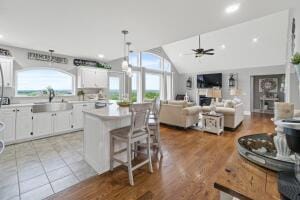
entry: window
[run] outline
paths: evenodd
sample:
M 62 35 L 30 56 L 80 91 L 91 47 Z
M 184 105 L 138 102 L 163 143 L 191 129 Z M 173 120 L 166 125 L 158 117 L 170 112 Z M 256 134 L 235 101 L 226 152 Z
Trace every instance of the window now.
M 172 98 L 172 91 L 173 93 L 172 88 L 173 90 L 172 83 L 172 75 L 166 75 L 166 90 L 167 100 L 171 100 Z
M 142 52 L 142 56 L 141 54 L 142 60 L 142 66 L 148 69 L 159 70 L 161 70 L 161 57 L 158 56 L 154 54 L 145 52 Z
M 160 92 L 161 86 L 160 88 L 161 82 L 161 75 L 159 74 L 146 73 L 145 76 L 145 90 L 144 99 L 148 100 L 152 100 L 157 97 L 160 96 Z
M 171 64 L 168 60 L 164 59 L 164 71 L 167 72 L 171 72 Z
M 134 74 L 133 75 L 131 79 L 131 97 L 130 97 L 132 102 L 140 102 L 142 101 L 140 95 L 141 97 L 140 80 L 140 72 L 136 71 L 132 73 Z
M 66 72 L 54 69 L 44 68 L 37 68 L 33 69 L 29 69 L 25 70 L 17 71 L 16 80 L 16 96 L 34 97 L 41 96 L 45 93 L 49 87 L 54 89 L 57 96 L 67 96 L 74 95 L 75 91 L 74 84 L 74 76 Z
M 133 66 L 138 67 L 139 65 L 139 53 L 137 52 L 131 52 L 129 55 L 129 64 Z
M 121 96 L 120 85 L 120 79 L 119 77 L 111 76 L 109 78 L 109 92 L 110 100 L 114 100 L 115 101 L 119 100 Z

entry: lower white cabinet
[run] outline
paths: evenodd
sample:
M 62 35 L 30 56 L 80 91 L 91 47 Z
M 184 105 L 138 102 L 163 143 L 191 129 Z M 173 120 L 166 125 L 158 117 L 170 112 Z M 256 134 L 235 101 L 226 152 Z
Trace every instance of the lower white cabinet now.
M 2 135 L 3 138 L 2 138 L 6 143 L 9 142 L 13 142 L 15 139 L 16 120 L 16 109 L 14 108 L 9 108 L 7 109 L 1 109 L 0 112 L 0 121 L 4 122 L 5 126 L 6 126 L 4 130 L 0 135 Z
M 57 133 L 66 132 L 72 129 L 72 111 L 60 111 L 62 112 L 51 113 L 47 112 L 41 113 L 37 113 L 33 114 L 33 136 L 37 137 L 40 136 L 53 134 Z
M 19 107 L 21 108 L 16 108 L 16 139 L 18 140 L 30 138 L 32 137 L 33 133 L 32 119 L 33 115 L 31 111 L 31 107 Z
M 78 104 L 74 104 L 73 107 L 73 129 L 82 129 L 83 127 L 84 119 L 83 114 L 84 116 L 83 111 L 87 110 L 91 110 L 91 109 L 95 108 L 95 103 L 82 103 Z
M 51 134 L 53 131 L 53 125 L 52 121 L 53 113 L 44 112 L 42 113 L 34 113 L 33 116 L 33 136 L 36 137 L 40 136 L 47 135 Z
M 58 112 L 54 114 L 53 119 L 53 132 L 56 133 L 64 132 L 72 129 L 72 111 L 64 111 L 62 112 Z
M 75 105 L 74 103 L 73 110 L 57 112 L 52 112 L 32 113 L 32 107 L 30 106 L 27 107 L 3 108 L 0 109 L 0 121 L 4 122 L 6 126 L 3 132 L 0 133 L 0 139 L 2 139 L 7 143 L 12 143 L 17 141 L 28 140 L 38 137 L 48 136 L 52 134 L 66 133 L 76 129 L 83 129 L 83 110 L 90 110 L 95 107 L 95 103 L 80 103 Z

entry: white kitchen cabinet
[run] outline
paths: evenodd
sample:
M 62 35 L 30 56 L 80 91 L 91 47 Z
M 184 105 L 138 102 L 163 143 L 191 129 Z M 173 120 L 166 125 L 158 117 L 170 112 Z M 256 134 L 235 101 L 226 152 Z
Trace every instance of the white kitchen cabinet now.
M 83 127 L 84 119 L 83 114 L 84 116 L 83 111 L 88 110 L 94 109 L 95 107 L 95 103 L 82 103 L 78 104 L 74 104 L 73 107 L 73 129 L 82 129 Z
M 96 87 L 99 88 L 107 88 L 108 82 L 108 75 L 106 70 L 96 70 Z
M 53 117 L 53 132 L 56 133 L 65 132 L 72 129 L 72 111 L 64 111 L 60 112 L 56 112 Z
M 34 113 L 33 116 L 33 136 L 36 137 L 42 136 L 44 135 L 48 135 L 53 133 L 53 113 L 45 112 L 41 113 Z
M 78 88 L 107 88 L 107 84 L 108 80 L 107 70 L 97 68 L 89 67 L 82 67 L 78 69 Z
M 4 87 L 13 87 L 13 60 L 12 58 L 0 57 L 0 63 L 2 67 L 3 71 L 4 83 Z M 2 85 L 2 81 L 0 76 L 0 85 Z
M 33 115 L 31 109 L 31 107 L 18 107 L 20 108 L 16 108 L 16 139 L 18 140 L 31 138 L 33 135 L 33 124 L 32 120 Z
M 0 121 L 4 122 L 5 126 L 6 126 L 3 132 L 2 131 L 3 139 L 6 143 L 9 142 L 13 142 L 15 139 L 15 134 L 16 116 L 16 109 L 14 108 L 8 108 L 6 109 L 1 109 L 0 112 Z
M 74 104 L 73 107 L 73 128 L 75 129 L 79 129 L 83 128 L 83 104 Z

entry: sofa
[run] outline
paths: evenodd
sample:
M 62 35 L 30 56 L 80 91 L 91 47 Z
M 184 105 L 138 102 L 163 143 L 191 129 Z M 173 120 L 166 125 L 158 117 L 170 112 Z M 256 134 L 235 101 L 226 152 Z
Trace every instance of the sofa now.
M 199 114 L 201 110 L 201 106 L 195 106 L 194 103 L 190 103 L 185 101 L 164 101 L 166 102 L 162 102 L 161 106 L 160 115 L 160 121 L 161 123 L 180 127 L 185 128 L 186 128 L 190 127 L 199 122 Z
M 224 127 L 232 129 L 235 129 L 243 122 L 244 118 L 244 114 L 243 103 L 239 102 L 236 102 L 232 101 L 228 107 L 228 105 L 226 105 L 226 100 L 225 102 L 217 103 L 216 104 L 216 112 L 218 113 L 222 113 L 224 116 Z M 202 112 L 210 112 L 210 106 L 204 106 L 200 109 L 202 109 Z M 232 100 L 228 100 L 228 102 L 230 101 Z

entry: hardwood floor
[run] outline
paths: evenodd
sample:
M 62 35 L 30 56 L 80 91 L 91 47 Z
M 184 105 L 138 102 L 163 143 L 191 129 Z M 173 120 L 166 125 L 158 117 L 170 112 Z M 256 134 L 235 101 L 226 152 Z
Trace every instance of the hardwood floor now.
M 118 168 L 113 172 L 109 172 L 100 176 L 95 176 L 53 196 L 49 199 L 61 199 L 65 200 L 86 199 L 103 199 L 107 200 L 112 199 L 141 200 L 156 199 L 188 199 L 192 200 L 197 199 L 219 199 L 218 191 L 212 187 L 218 172 L 222 168 L 233 151 L 236 151 L 235 146 L 236 139 L 241 136 L 254 133 L 273 132 L 274 126 L 270 120 L 271 115 L 254 114 L 252 117 L 246 117 L 243 124 L 239 128 L 233 132 L 227 131 L 221 136 L 217 136 L 213 134 L 199 132 L 191 129 L 187 130 L 179 129 L 167 126 L 161 126 L 161 133 L 164 155 L 162 159 L 159 160 L 153 155 L 153 162 L 154 174 L 148 174 L 146 167 L 136 170 L 134 174 L 135 186 L 131 187 L 128 182 L 127 172 L 124 169 Z

